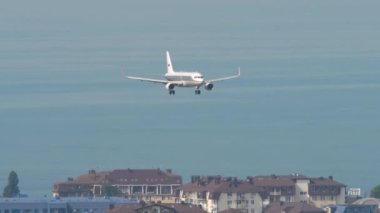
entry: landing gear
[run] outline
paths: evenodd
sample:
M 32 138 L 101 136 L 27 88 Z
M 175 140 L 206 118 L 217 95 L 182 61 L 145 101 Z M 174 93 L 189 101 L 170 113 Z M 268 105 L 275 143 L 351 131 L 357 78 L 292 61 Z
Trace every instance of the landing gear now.
M 169 95 L 175 95 L 175 90 L 169 90 Z
M 196 95 L 200 95 L 201 93 L 202 92 L 198 89 L 196 89 L 195 92 Z

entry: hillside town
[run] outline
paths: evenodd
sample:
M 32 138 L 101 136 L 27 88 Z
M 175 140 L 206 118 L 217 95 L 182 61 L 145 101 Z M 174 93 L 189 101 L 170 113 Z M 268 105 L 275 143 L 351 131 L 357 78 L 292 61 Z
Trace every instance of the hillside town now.
M 359 194 L 348 193 L 347 186 L 331 176 L 325 177 L 310 177 L 296 173 L 285 175 L 275 175 L 249 176 L 244 179 L 240 179 L 236 177 L 223 177 L 219 175 L 203 176 L 196 175 L 192 176 L 190 182 L 183 182 L 182 176 L 174 173 L 171 169 L 121 169 L 110 171 L 101 171 L 89 170 L 87 174 L 80 175 L 76 178 L 69 178 L 65 181 L 55 183 L 52 192 L 54 198 L 75 197 L 92 197 L 115 196 L 115 194 L 106 194 L 102 191 L 107 186 L 114 187 L 118 193 L 118 197 L 138 201 L 137 205 L 121 204 L 111 210 L 112 213 L 131 212 L 161 212 L 153 209 L 160 209 L 164 212 L 169 212 L 174 209 L 182 209 L 182 211 L 172 211 L 176 212 L 206 212 L 210 213 L 223 212 L 265 213 L 284 212 L 379 212 L 380 200 L 365 198 L 361 198 Z
M 86 173 L 75 178 L 70 177 L 63 181 L 55 183 L 52 190 L 52 198 L 33 199 L 29 198 L 0 198 L 0 213 L 130 213 L 134 212 L 149 213 L 249 213 L 347 213 L 351 212 L 360 213 L 379 213 L 380 199 L 370 198 L 361 198 L 359 189 L 351 189 L 347 190 L 347 186 L 331 176 L 325 177 L 310 177 L 296 173 L 285 175 L 270 175 L 248 176 L 244 179 L 233 177 L 224 177 L 219 175 L 201 176 L 197 175 L 191 176 L 190 182 L 183 182 L 182 176 L 174 173 L 171 169 L 119 169 L 110 171 L 100 171 L 90 170 Z
M 183 208 L 186 206 L 193 209 L 197 207 L 207 213 L 226 212 L 237 212 L 258 213 L 281 212 L 285 209 L 293 209 L 292 212 L 297 210 L 304 212 L 317 212 L 330 211 L 335 208 L 359 208 L 358 203 L 361 199 L 353 200 L 351 196 L 347 198 L 346 185 L 336 180 L 332 176 L 324 177 L 310 177 L 296 173 L 285 175 L 249 176 L 245 179 L 240 179 L 236 177 L 223 177 L 219 175 L 205 176 L 192 176 L 190 182 L 184 183 L 182 177 L 171 170 L 151 169 L 123 169 L 125 170 L 101 171 L 89 170 L 88 173 L 75 178 L 69 178 L 65 181 L 54 184 L 52 193 L 54 197 L 98 197 L 103 195 L 102 188 L 106 185 L 115 187 L 121 192 L 120 196 L 130 199 L 136 199 L 142 202 L 144 206 L 135 207 L 126 205 L 116 208 L 111 212 L 132 212 L 137 209 L 154 209 L 155 207 L 164 208 L 164 206 L 174 207 L 179 205 Z M 379 207 L 372 207 L 374 212 Z M 345 199 L 350 200 L 349 206 Z M 195 212 L 187 209 L 186 212 Z M 369 206 L 362 206 L 363 209 Z

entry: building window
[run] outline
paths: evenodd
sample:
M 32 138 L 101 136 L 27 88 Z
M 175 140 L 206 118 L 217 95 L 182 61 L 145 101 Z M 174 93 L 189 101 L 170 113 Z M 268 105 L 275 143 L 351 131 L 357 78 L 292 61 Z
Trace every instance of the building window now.
M 132 192 L 133 194 L 138 193 L 142 193 L 143 191 L 142 186 L 133 186 L 132 188 Z
M 156 186 L 148 186 L 147 189 L 147 193 L 150 194 L 156 194 Z
M 254 204 L 254 200 L 252 198 L 251 202 L 252 206 Z
M 237 193 L 236 197 L 237 195 L 237 199 L 244 200 L 246 199 L 246 195 L 243 193 Z M 248 195 L 247 198 L 249 197 Z
M 320 198 L 321 200 L 325 200 L 325 196 L 321 196 Z
M 169 186 L 161 186 L 161 194 L 171 194 L 171 187 Z

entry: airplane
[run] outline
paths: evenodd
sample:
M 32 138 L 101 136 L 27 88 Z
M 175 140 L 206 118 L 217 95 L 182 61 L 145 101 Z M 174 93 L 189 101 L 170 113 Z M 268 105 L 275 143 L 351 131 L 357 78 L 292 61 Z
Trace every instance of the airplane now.
M 209 80 L 205 80 L 201 73 L 197 72 L 183 72 L 185 71 L 178 72 L 174 71 L 171 61 L 171 59 L 168 51 L 166 51 L 166 55 L 167 71 L 165 75 L 164 74 L 165 80 L 147 78 L 128 76 L 126 76 L 128 79 L 137 80 L 154 83 L 159 83 L 164 84 L 166 89 L 169 91 L 169 95 L 174 95 L 175 93 L 174 87 L 191 87 L 195 88 L 195 94 L 198 95 L 201 93 L 200 87 L 204 86 L 205 90 L 212 91 L 215 82 L 227 80 L 239 77 L 240 75 L 240 66 L 238 69 L 236 75 L 230 76 Z

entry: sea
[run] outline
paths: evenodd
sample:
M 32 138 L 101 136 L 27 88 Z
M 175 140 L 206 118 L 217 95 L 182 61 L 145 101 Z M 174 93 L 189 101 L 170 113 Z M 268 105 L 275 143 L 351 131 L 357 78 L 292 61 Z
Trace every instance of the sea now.
M 244 178 L 248 176 L 298 173 L 312 177 L 329 176 L 351 188 L 362 188 L 362 196 L 367 196 L 370 190 L 380 182 L 378 165 L 380 161 L 380 24 L 379 1 L 333 0 L 308 1 L 294 0 L 181 1 L 167 0 L 157 1 L 93 0 L 73 1 L 2 1 L 0 8 L 0 193 L 7 184 L 8 173 L 13 170 L 18 174 L 20 193 L 33 197 L 51 196 L 52 184 L 87 173 L 91 168 L 100 171 L 118 169 L 171 169 L 187 183 L 192 175 L 218 175 Z M 162 79 L 166 69 L 165 51 L 170 51 L 174 70 L 200 71 L 207 79 L 233 75 L 240 66 L 241 77 L 230 81 L 216 82 L 213 91 L 202 90 L 202 95 L 195 95 L 192 88 L 176 88 L 176 95 L 170 95 L 163 85 L 127 80 L 126 75 Z

